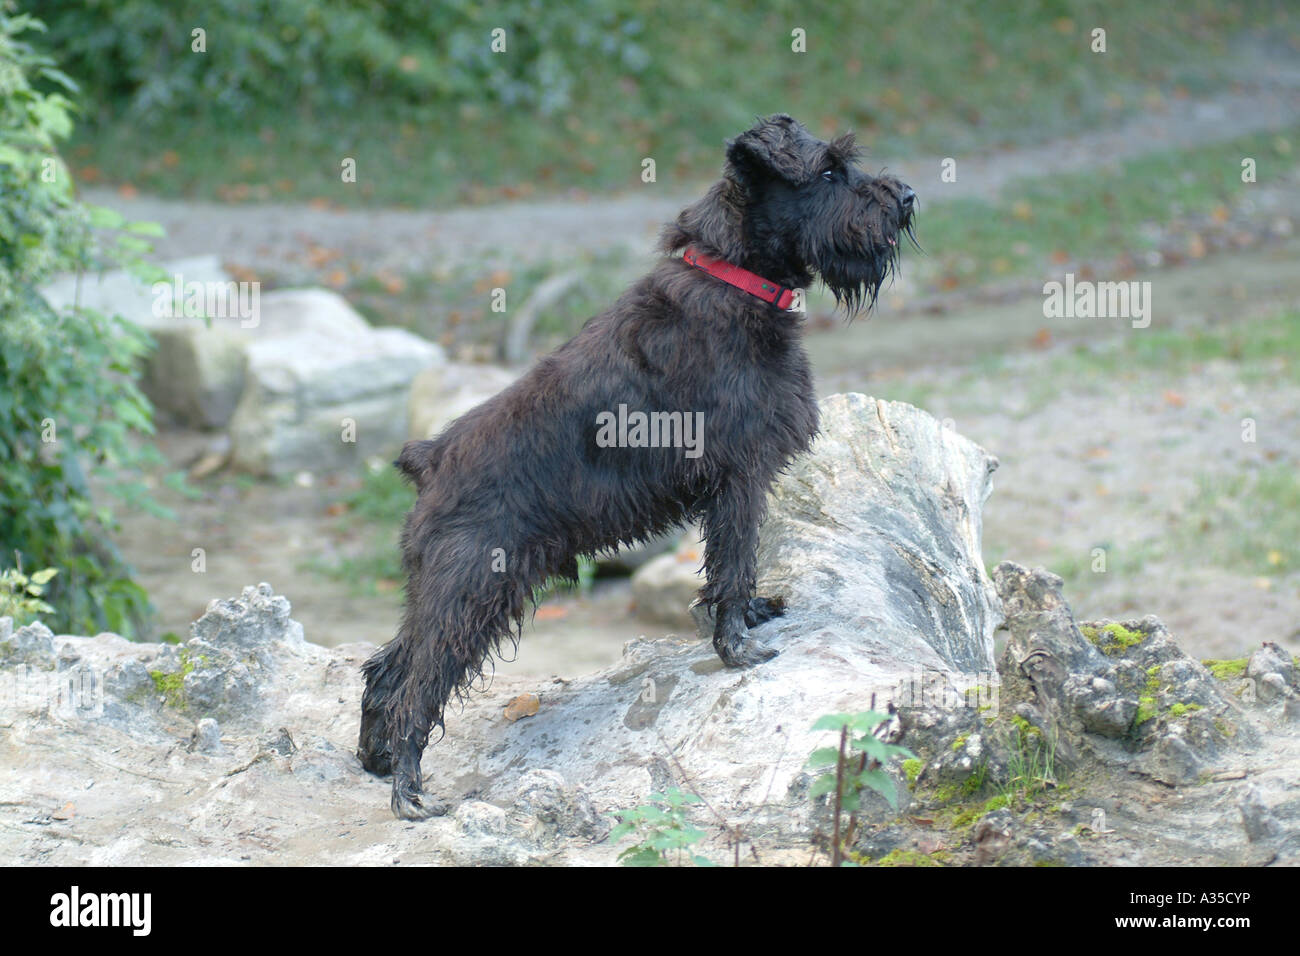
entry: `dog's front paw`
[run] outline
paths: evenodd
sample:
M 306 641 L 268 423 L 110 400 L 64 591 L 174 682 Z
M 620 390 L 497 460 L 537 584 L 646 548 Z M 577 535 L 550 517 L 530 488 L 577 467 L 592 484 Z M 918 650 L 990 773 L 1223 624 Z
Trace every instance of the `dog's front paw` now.
M 726 666 L 736 668 L 750 667 L 766 662 L 778 655 L 779 651 L 747 638 L 747 628 L 744 617 L 738 617 L 732 622 L 720 622 L 715 630 L 713 641 L 714 647 L 720 658 Z
M 395 817 L 405 820 L 418 821 L 445 815 L 449 810 L 448 804 L 433 800 L 417 787 L 410 785 L 400 785 L 395 781 L 392 794 L 391 808 Z
M 779 597 L 772 598 L 755 596 L 749 602 L 744 613 L 745 622 L 748 627 L 752 628 L 784 614 L 786 606 L 783 598 Z

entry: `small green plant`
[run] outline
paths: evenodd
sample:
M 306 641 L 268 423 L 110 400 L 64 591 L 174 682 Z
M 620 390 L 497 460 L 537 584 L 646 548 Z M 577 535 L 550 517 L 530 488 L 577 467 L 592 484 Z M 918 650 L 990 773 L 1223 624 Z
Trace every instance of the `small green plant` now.
M 1007 779 L 1001 790 L 1006 806 L 1013 807 L 1020 802 L 1029 803 L 1039 794 L 1059 784 L 1056 776 L 1055 759 L 1058 739 L 1054 729 L 1050 736 L 1017 715 L 1013 718 L 1007 770 Z
M 1203 659 L 1201 662 L 1211 673 L 1217 679 L 1228 682 L 1239 679 L 1245 676 L 1248 663 L 1248 659 L 1243 657 L 1236 659 Z
M 643 867 L 681 864 L 688 860 L 698 866 L 714 866 L 708 858 L 689 852 L 705 835 L 704 831 L 690 825 L 687 819 L 689 806 L 702 803 L 701 798 L 674 787 L 661 794 L 650 794 L 650 803 L 619 813 L 619 822 L 612 830 L 608 839 L 615 843 L 629 836 L 636 836 L 639 841 L 620 852 L 618 859 L 623 865 Z
M 1099 629 L 1095 626 L 1085 625 L 1080 628 L 1081 634 L 1108 656 L 1122 654 L 1130 648 L 1142 642 L 1148 636 L 1139 631 L 1131 630 L 1118 623 L 1110 623 Z
M 46 584 L 59 572 L 53 568 L 47 568 L 28 575 L 24 574 L 20 567 L 0 571 L 0 617 L 12 617 L 16 625 L 21 626 L 31 622 L 39 615 L 53 613 L 54 608 L 42 599 Z
M 808 768 L 825 770 L 813 783 L 810 794 L 813 799 L 833 793 L 833 831 L 830 850 L 832 866 L 854 865 L 850 849 L 857 834 L 863 792 L 869 790 L 879 793 L 897 811 L 898 797 L 894 781 L 884 769 L 893 757 L 916 758 L 907 748 L 881 740 L 877 735 L 892 719 L 889 714 L 869 710 L 858 714 L 831 714 L 823 716 L 813 726 L 812 730 L 837 731 L 839 735 L 838 746 L 815 749 L 806 764 Z

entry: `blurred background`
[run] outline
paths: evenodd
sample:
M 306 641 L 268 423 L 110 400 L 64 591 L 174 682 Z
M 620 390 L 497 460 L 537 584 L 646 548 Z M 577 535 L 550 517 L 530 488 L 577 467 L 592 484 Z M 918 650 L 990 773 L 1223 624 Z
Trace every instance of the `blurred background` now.
M 806 325 L 821 395 L 850 390 L 913 403 L 946 420 L 1002 460 L 985 514 L 985 560 L 1047 566 L 1063 576 L 1078 618 L 1161 616 L 1193 654 L 1230 658 L 1260 639 L 1300 652 L 1300 176 L 1300 7 L 1288 2 L 925 2 L 714 4 L 441 0 L 95 0 L 0 3 L 0 569 L 11 570 L 0 597 L 20 621 L 41 615 L 56 631 L 176 640 L 211 600 L 265 579 L 290 599 L 309 639 L 327 645 L 392 637 L 402 600 L 396 533 L 413 496 L 387 464 L 403 438 L 425 435 L 508 383 L 534 356 L 566 339 L 652 264 L 655 232 L 718 176 L 724 142 L 768 112 L 789 111 L 822 137 L 855 130 L 869 171 L 887 168 L 917 189 L 919 242 L 869 318 L 846 324 L 823 295 L 811 295 Z M 689 535 L 583 568 L 582 587 L 547 593 L 508 672 L 574 675 L 616 659 L 625 640 L 691 632 L 683 609 L 698 581 L 699 541 Z M 1047 317 L 1043 284 L 1066 279 L 1151 283 L 1151 321 Z M 158 314 L 152 283 L 251 283 L 261 296 L 259 324 Z

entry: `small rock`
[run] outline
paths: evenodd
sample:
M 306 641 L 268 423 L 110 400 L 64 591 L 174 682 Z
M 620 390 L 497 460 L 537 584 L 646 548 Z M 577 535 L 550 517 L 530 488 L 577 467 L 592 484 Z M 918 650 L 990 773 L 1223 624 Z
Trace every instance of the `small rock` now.
M 1249 786 L 1238 806 L 1248 841 L 1255 843 L 1271 839 L 1280 833 L 1280 823 L 1264 802 L 1262 796 L 1256 787 Z
M 277 731 L 263 736 L 259 739 L 259 746 L 262 751 L 285 757 L 292 755 L 297 749 L 292 737 L 286 728 L 281 728 Z
M 702 560 L 691 551 L 665 554 L 650 560 L 640 567 L 631 578 L 632 590 L 639 616 L 658 621 L 668 626 L 683 626 L 691 620 L 689 609 L 705 579 L 698 573 Z
M 1291 657 L 1278 645 L 1272 642 L 1264 642 L 1249 658 L 1246 670 L 1246 677 L 1256 682 L 1256 692 L 1259 700 L 1266 703 L 1288 695 L 1290 685 L 1294 685 L 1296 673 Z
M 986 865 L 1000 858 L 1010 847 L 1015 830 L 1015 822 L 1010 812 L 1005 809 L 1000 809 L 985 815 L 976 822 L 972 835 L 976 848 L 975 865 Z
M 1172 786 L 1192 785 L 1198 782 L 1203 765 L 1193 750 L 1180 735 L 1170 734 L 1158 739 L 1147 760 L 1147 770 L 1154 779 Z
M 11 634 L 0 646 L 0 658 L 10 664 L 25 663 L 48 668 L 55 665 L 54 636 L 50 629 L 39 620 L 20 628 Z
M 506 811 L 495 805 L 481 801 L 467 800 L 458 805 L 454 813 L 454 818 L 466 834 L 498 837 L 506 835 L 509 827 Z
M 190 749 L 205 753 L 217 753 L 222 749 L 220 737 L 220 728 L 218 722 L 211 718 L 203 718 L 198 721 L 192 734 Z
M 1258 678 L 1257 691 L 1258 699 L 1265 703 L 1280 699 L 1286 696 L 1289 688 L 1286 681 L 1279 673 L 1271 672 L 1262 675 Z
M 191 627 L 191 634 L 219 647 L 245 651 L 260 651 L 277 642 L 300 643 L 304 640 L 302 625 L 290 618 L 291 607 L 287 598 L 275 594 L 270 585 L 264 582 L 255 586 L 245 587 L 239 598 L 212 601 L 204 613 Z

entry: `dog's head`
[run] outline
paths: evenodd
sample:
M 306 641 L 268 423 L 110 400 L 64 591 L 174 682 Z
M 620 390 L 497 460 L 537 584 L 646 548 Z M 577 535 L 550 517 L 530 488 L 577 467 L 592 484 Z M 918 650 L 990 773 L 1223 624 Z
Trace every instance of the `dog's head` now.
M 669 253 L 694 242 L 737 265 L 789 286 L 806 286 L 817 274 L 850 314 L 873 304 L 879 289 L 898 262 L 900 238 L 911 237 L 916 195 L 910 187 L 890 175 L 869 176 L 857 163 L 858 152 L 851 133 L 825 143 L 788 115 L 777 113 L 727 143 L 725 176 L 703 199 L 684 210 L 665 232 L 661 245 Z

